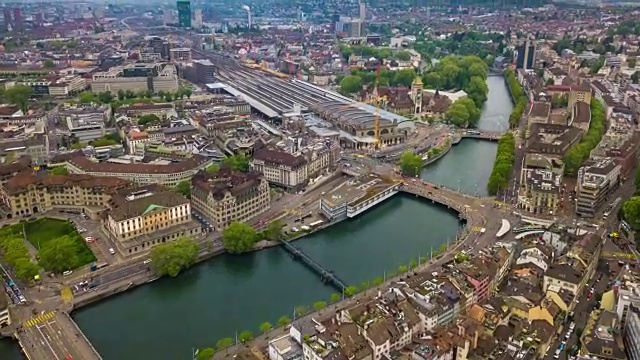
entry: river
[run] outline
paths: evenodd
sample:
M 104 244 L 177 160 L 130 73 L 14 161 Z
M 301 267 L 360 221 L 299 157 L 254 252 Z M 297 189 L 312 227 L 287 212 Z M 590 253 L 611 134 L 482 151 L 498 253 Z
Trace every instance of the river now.
M 335 290 L 323 284 L 320 279 L 277 247 L 251 254 L 238 256 L 222 255 L 199 265 L 173 279 L 163 279 L 75 312 L 74 318 L 105 360 L 164 359 L 188 359 L 192 348 L 214 346 L 217 340 L 247 329 L 256 331 L 260 323 L 267 321 L 275 324 L 281 315 L 291 316 L 295 307 L 301 305 L 309 306 L 315 301 L 328 299 Z M 446 209 L 403 194 L 394 198 L 358 217 L 298 241 L 297 245 L 348 283 L 356 285 L 395 270 L 419 256 L 428 257 L 430 250 L 455 237 L 459 224 L 457 217 Z M 483 194 L 496 152 L 496 143 L 465 139 L 444 158 L 422 171 L 423 178 L 471 193 Z M 478 127 L 484 130 L 499 130 L 506 125 L 512 107 L 502 77 L 489 77 L 488 82 L 490 93 Z M 14 343 L 0 341 L 0 359 L 15 359 L 17 351 Z

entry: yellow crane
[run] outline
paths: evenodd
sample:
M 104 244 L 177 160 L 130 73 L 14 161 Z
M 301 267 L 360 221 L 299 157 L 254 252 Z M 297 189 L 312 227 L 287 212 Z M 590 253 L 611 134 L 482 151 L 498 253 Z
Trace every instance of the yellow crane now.
M 380 109 L 379 105 L 387 100 L 387 96 L 382 96 L 380 97 L 376 97 L 362 102 L 358 102 L 350 104 L 345 105 L 344 107 L 353 107 L 364 104 L 365 105 L 375 105 L 374 120 L 374 137 L 376 141 L 375 144 L 378 148 L 380 144 L 380 115 L 379 113 Z

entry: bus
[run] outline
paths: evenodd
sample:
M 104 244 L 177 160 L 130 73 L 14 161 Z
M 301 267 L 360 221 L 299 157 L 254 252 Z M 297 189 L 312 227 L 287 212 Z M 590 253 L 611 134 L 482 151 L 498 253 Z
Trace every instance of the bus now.
M 319 220 L 309 224 L 310 229 L 311 228 L 314 228 L 321 225 L 322 223 L 323 225 L 323 221 L 321 220 Z

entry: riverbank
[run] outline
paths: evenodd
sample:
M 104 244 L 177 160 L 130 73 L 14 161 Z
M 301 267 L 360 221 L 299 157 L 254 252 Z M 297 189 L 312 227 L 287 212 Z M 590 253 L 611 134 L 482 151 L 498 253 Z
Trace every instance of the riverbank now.
M 125 278 L 117 284 L 111 286 L 107 288 L 86 293 L 82 293 L 81 296 L 75 297 L 68 311 L 74 311 L 86 306 L 105 300 L 111 297 L 149 283 L 159 279 L 151 270 L 148 273 L 138 274 L 129 278 Z M 463 211 L 464 204 L 458 204 L 452 203 L 444 197 L 432 192 L 424 197 L 433 204 L 445 208 L 449 211 L 454 212 L 459 219 L 466 223 L 469 228 L 469 213 Z M 300 240 L 320 232 L 340 223 L 345 220 L 350 220 L 346 218 L 339 221 L 328 222 L 315 228 L 287 239 L 288 242 Z M 212 251 L 203 250 L 198 256 L 196 263 L 202 263 L 218 255 L 226 253 L 225 249 L 216 249 Z M 283 245 L 278 241 L 261 240 L 251 252 L 255 252 Z M 401 196 L 406 196 L 404 192 L 400 192 Z
M 451 149 L 453 145 L 453 142 L 450 137 L 445 143 L 443 147 L 439 147 L 431 149 L 427 153 L 428 159 L 423 161 L 423 166 L 427 166 L 434 163 L 444 157 Z M 437 154 L 433 155 L 431 155 L 436 148 L 437 150 Z

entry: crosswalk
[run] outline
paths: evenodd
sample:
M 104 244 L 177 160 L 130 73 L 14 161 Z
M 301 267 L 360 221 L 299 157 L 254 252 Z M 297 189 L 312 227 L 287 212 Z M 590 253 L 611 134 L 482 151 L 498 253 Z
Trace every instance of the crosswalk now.
M 24 322 L 25 327 L 30 327 L 43 323 L 52 319 L 56 316 L 55 311 L 52 311 L 45 313 L 32 318 Z

